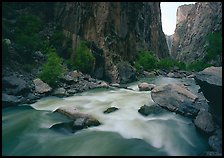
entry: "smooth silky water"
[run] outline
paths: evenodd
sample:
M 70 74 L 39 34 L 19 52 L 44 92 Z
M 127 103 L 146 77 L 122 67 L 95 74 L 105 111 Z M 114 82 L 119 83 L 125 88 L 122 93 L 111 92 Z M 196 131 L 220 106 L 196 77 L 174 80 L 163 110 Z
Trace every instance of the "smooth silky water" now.
M 136 82 L 126 85 L 134 90 L 120 89 L 97 89 L 77 94 L 73 96 L 65 98 L 50 97 L 42 98 L 35 103 L 30 105 L 25 105 L 14 107 L 4 108 L 2 112 L 2 154 L 5 155 L 131 155 L 184 155 L 199 155 L 208 149 L 207 139 L 198 133 L 194 125 L 191 120 L 182 116 L 168 111 L 160 114 L 152 114 L 144 116 L 137 112 L 142 105 L 151 105 L 155 104 L 151 98 L 151 91 L 138 91 L 137 84 L 144 81 L 158 85 L 170 83 L 187 83 L 192 91 L 196 92 L 199 87 L 195 84 L 193 79 L 176 79 L 161 77 L 155 78 L 146 78 Z M 52 113 L 57 107 L 72 106 L 82 112 L 90 114 L 99 120 L 102 124 L 99 126 L 87 128 L 74 133 L 60 132 L 50 129 L 52 125 L 70 120 L 59 113 Z M 103 111 L 112 106 L 119 108 L 119 110 L 105 115 Z

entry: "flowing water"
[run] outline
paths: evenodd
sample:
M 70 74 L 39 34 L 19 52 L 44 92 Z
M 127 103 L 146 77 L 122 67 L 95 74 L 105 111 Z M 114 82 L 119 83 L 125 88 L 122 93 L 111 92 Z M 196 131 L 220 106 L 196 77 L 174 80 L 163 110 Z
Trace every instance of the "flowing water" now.
M 153 83 L 157 85 L 171 83 L 188 83 L 191 90 L 196 92 L 198 88 L 192 79 L 176 79 L 160 77 L 148 78 L 127 85 L 134 90 L 120 89 L 97 89 L 77 94 L 73 96 L 65 98 L 49 97 L 44 98 L 29 106 L 25 105 L 14 107 L 4 108 L 2 112 L 2 149 L 3 155 L 93 155 L 158 155 L 199 155 L 208 149 L 207 139 L 199 134 L 191 120 L 180 115 L 167 111 L 160 114 L 152 114 L 145 116 L 138 113 L 138 109 L 145 104 L 150 105 L 155 104 L 151 98 L 151 91 L 138 91 L 137 84 L 140 82 L 145 81 L 149 83 Z M 63 106 L 72 106 L 82 112 L 90 114 L 99 120 L 102 124 L 99 126 L 87 128 L 74 133 L 60 132 L 50 129 L 51 126 L 58 123 L 69 121 L 66 117 L 58 113 L 53 113 L 54 110 Z M 112 106 L 119 108 L 119 110 L 105 115 L 103 111 Z

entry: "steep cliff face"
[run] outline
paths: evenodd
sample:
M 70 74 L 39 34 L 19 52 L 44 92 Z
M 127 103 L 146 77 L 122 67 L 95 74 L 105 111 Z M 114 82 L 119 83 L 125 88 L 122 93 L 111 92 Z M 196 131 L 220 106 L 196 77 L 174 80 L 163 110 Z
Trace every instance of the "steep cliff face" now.
M 86 40 L 91 42 L 95 49 L 92 54 L 99 55 L 97 59 L 101 59 L 101 65 L 97 60 L 95 70 L 98 78 L 105 78 L 113 82 L 120 81 L 117 65 L 118 62 L 123 60 L 131 62 L 135 59 L 136 53 L 140 50 L 150 50 L 155 53 L 158 58 L 168 57 L 168 48 L 166 42 L 165 36 L 162 30 L 161 19 L 160 2 L 140 2 L 136 3 L 130 2 L 74 2 L 70 3 L 57 3 L 55 10 L 55 19 L 62 27 L 66 35 L 72 38 L 72 43 L 74 50 L 79 44 L 80 40 Z
M 221 32 L 222 28 L 222 2 L 199 2 L 192 5 L 186 5 L 180 6 L 177 10 L 177 22 L 175 32 L 173 35 L 171 53 L 172 57 L 178 60 L 186 62 L 191 62 L 197 59 L 200 59 L 204 57 L 206 52 L 205 48 L 207 44 L 207 37 L 209 33 L 216 32 Z

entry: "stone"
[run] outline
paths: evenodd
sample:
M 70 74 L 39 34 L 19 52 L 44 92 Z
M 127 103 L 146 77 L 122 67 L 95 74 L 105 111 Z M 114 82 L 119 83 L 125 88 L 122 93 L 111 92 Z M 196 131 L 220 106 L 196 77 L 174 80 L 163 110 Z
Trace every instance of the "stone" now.
M 174 84 L 166 84 L 164 85 L 160 85 L 155 87 L 151 92 L 151 94 L 152 100 L 160 106 L 174 112 L 191 117 L 195 117 L 199 111 L 200 104 L 198 102 L 198 97 L 187 89 L 184 85 Z
M 214 132 L 217 134 L 215 134 L 211 136 L 210 136 L 208 141 L 209 145 L 211 148 L 212 149 L 217 152 L 222 153 L 222 130 L 220 129 L 218 130 L 216 131 L 218 132 Z
M 156 85 L 152 84 L 149 84 L 145 82 L 138 84 L 139 91 L 149 91 L 153 89 Z
M 33 82 L 35 86 L 35 90 L 36 92 L 41 94 L 51 92 L 52 88 L 47 84 L 42 81 L 41 79 L 37 78 L 33 80 Z
M 24 80 L 20 78 L 15 75 L 10 75 L 12 76 L 3 77 L 2 79 L 3 89 L 7 89 L 7 93 L 9 94 L 16 95 L 24 94 L 30 92 L 29 86 L 28 85 L 25 80 Z
M 115 111 L 119 109 L 116 107 L 111 107 L 107 109 L 102 113 L 110 113 Z
M 148 116 L 150 114 L 159 114 L 164 111 L 163 108 L 159 107 L 161 106 L 155 105 L 153 105 L 149 106 L 145 105 L 141 107 L 140 108 L 138 111 L 140 113 L 145 116 Z
M 136 73 L 134 69 L 131 65 L 126 62 L 121 62 L 117 64 L 118 73 L 119 75 L 121 85 L 122 84 L 129 83 L 137 80 L 136 75 Z
M 202 131 L 209 134 L 210 133 L 214 131 L 215 127 L 215 125 L 211 114 L 207 111 L 201 109 L 198 114 L 194 121 L 195 126 Z
M 60 97 L 68 96 L 68 94 L 64 88 L 58 88 L 54 90 L 53 95 Z
M 20 104 L 23 100 L 24 99 L 20 96 L 17 96 L 9 95 L 5 93 L 2 93 L 2 103 L 3 107 L 12 106 L 14 106 Z

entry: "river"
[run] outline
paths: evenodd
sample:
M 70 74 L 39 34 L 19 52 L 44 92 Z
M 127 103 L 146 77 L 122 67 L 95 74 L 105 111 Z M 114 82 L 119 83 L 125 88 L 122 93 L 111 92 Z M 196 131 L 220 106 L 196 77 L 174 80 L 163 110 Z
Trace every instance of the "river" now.
M 52 156 L 61 155 L 65 156 L 92 155 L 105 155 L 138 156 L 145 155 L 152 156 L 156 155 L 165 156 L 183 156 L 200 155 L 208 149 L 207 139 L 198 132 L 190 119 L 174 113 L 167 111 L 160 114 L 152 114 L 145 116 L 138 113 L 138 109 L 145 104 L 149 106 L 155 104 L 151 98 L 151 91 L 138 91 L 137 84 L 144 81 L 158 85 L 170 83 L 185 83 L 189 84 L 189 89 L 196 93 L 199 87 L 195 84 L 193 79 L 177 79 L 163 77 L 145 78 L 138 81 L 126 85 L 134 90 L 122 89 L 94 89 L 65 98 L 49 97 L 42 98 L 35 103 L 30 105 L 22 105 L 15 107 L 9 107 L 2 109 L 2 155 L 29 155 L 33 156 L 40 155 Z M 73 106 L 82 112 L 90 114 L 99 120 L 102 124 L 98 126 L 81 130 L 75 133 L 56 131 L 49 128 L 55 124 L 68 121 L 66 117 L 54 112 L 57 108 L 62 106 Z M 107 114 L 102 112 L 112 106 L 119 108 L 117 111 Z

